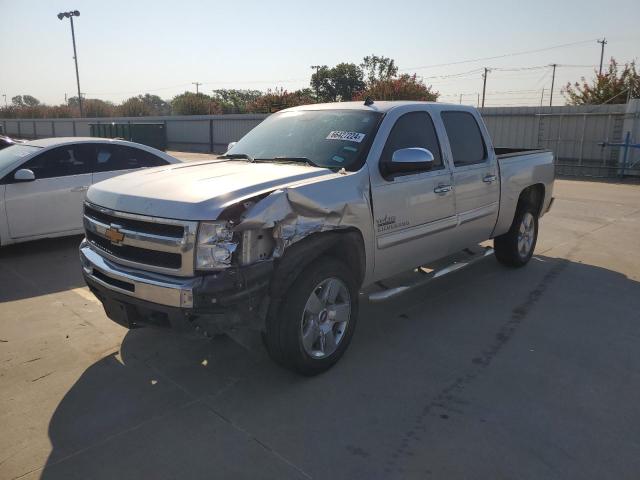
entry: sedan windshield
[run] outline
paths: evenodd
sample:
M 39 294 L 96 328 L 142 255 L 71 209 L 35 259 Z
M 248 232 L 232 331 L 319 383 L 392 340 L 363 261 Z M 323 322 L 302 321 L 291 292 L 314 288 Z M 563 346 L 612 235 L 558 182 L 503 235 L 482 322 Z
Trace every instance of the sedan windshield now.
M 333 169 L 357 170 L 362 164 L 364 155 L 376 130 L 381 114 L 369 111 L 351 110 L 299 110 L 277 113 L 269 117 L 240 140 L 227 154 L 264 161 L 300 162 Z
M 39 147 L 28 145 L 14 145 L 0 150 L 0 171 L 12 164 L 18 160 L 32 153 L 41 149 L 41 147 Z

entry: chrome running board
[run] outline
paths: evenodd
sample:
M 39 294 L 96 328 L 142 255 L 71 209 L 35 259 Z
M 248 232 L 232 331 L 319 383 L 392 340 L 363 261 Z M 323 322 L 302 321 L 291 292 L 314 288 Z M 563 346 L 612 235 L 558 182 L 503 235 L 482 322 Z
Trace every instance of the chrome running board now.
M 369 301 L 374 303 L 386 301 L 408 291 L 425 285 L 431 281 L 469 266 L 481 260 L 486 257 L 494 254 L 493 248 L 489 247 L 477 247 L 475 252 L 470 249 L 466 249 L 458 254 L 446 258 L 444 264 L 433 269 L 424 266 L 416 269 L 410 274 L 411 278 L 395 279 L 401 284 L 397 286 L 392 286 L 386 287 L 385 283 L 379 282 L 375 285 L 383 289 L 368 294 Z

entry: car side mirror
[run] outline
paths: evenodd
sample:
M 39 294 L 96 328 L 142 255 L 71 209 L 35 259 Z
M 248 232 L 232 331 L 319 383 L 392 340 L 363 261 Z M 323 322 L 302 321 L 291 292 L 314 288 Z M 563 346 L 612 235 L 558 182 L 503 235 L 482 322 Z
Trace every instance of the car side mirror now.
M 234 142 L 229 143 L 228 146 L 227 150 L 230 150 L 238 143 L 234 141 Z
M 14 180 L 17 182 L 28 182 L 33 181 L 36 179 L 33 171 L 29 169 L 20 169 L 14 173 Z
M 433 165 L 434 159 L 432 152 L 425 148 L 413 147 L 400 149 L 395 151 L 392 156 L 391 162 L 386 162 L 384 165 L 385 174 L 394 174 L 409 173 L 427 171 L 431 169 Z

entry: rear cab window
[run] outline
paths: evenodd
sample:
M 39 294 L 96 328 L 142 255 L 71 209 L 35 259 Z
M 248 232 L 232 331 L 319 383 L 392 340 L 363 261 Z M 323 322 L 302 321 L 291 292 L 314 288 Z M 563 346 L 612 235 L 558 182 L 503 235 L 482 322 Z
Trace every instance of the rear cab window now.
M 459 167 L 485 163 L 488 159 L 487 148 L 479 126 L 476 119 L 471 113 L 462 111 L 443 111 L 441 116 L 449 142 L 453 158 L 454 167 Z

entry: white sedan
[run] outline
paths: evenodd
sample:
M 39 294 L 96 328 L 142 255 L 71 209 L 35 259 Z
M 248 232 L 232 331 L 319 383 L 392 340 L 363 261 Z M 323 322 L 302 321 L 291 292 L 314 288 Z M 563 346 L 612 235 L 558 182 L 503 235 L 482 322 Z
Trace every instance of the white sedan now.
M 94 183 L 138 169 L 177 163 L 181 161 L 159 150 L 140 144 L 119 140 L 92 138 L 70 137 L 34 140 L 0 150 L 0 245 L 4 245 L 43 238 L 79 234 L 83 232 L 83 204 L 87 189 Z

